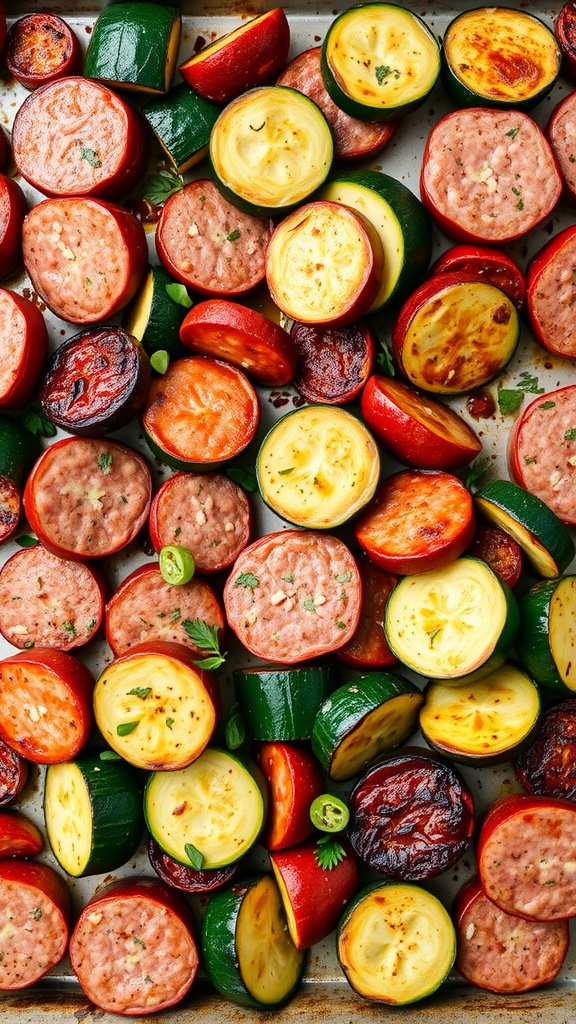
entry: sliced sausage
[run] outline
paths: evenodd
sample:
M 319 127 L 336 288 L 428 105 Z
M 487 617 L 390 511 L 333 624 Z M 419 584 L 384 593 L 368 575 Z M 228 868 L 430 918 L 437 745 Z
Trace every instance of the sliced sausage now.
M 13 157 L 19 173 L 32 185 L 47 196 L 72 196 L 89 195 L 115 199 L 131 188 L 143 172 L 146 155 L 146 135 L 138 115 L 123 98 L 99 82 L 80 76 L 67 76 L 62 79 L 43 85 L 30 94 L 18 109 L 14 120 L 12 138 Z
M 225 622 L 223 612 L 211 587 L 204 581 L 195 577 L 188 583 L 181 585 L 171 585 L 162 578 L 157 562 L 138 567 L 119 586 L 106 606 L 106 631 L 108 642 L 116 657 L 139 644 L 155 640 L 176 641 L 192 649 L 199 658 L 207 653 L 196 646 L 186 631 L 185 624 L 190 620 L 201 619 L 211 627 L 217 627 L 219 638 L 223 635 Z
M 569 929 L 567 920 L 547 922 L 526 920 L 504 912 L 488 899 L 478 879 L 473 877 L 457 894 L 454 913 L 457 941 L 456 969 L 472 984 L 496 993 L 518 993 L 528 991 L 552 980 L 558 973 L 567 954 L 569 943 Z
M 576 523 L 575 483 L 576 479 L 576 385 L 569 386 L 538 396 L 524 410 L 515 425 L 509 441 L 508 458 L 510 473 L 515 482 L 544 501 L 561 520 L 570 524 Z
M 82 61 L 82 49 L 78 38 L 68 23 L 56 15 L 44 13 L 40 14 L 36 13 L 25 16 L 14 22 L 9 30 L 6 43 L 6 62 L 8 69 L 15 79 L 25 88 L 31 90 L 65 76 L 77 74 L 80 70 Z
M 549 144 L 538 126 L 528 115 L 516 110 L 497 110 L 477 107 L 452 111 L 434 126 L 427 140 L 423 157 L 420 182 L 422 201 L 439 225 L 449 236 L 462 241 L 502 244 L 523 236 L 550 214 L 560 197 L 562 182 L 556 159 Z
M 522 571 L 523 563 L 522 548 L 510 535 L 498 527 L 482 526 L 477 526 L 474 537 L 466 553 L 485 562 L 497 573 L 506 585 L 512 588 L 518 583 Z
M 130 543 L 147 520 L 152 494 L 151 470 L 142 455 L 124 443 L 108 440 L 70 437 L 56 442 L 44 451 L 33 467 L 24 491 L 24 507 L 29 524 L 44 545 L 55 554 L 79 560 L 113 554 Z
M 142 224 L 128 211 L 103 200 L 87 197 L 47 199 L 35 206 L 25 217 L 22 231 L 23 259 L 34 288 L 55 315 L 72 323 L 93 323 L 111 316 L 127 305 L 138 289 L 147 268 L 148 252 L 146 237 Z
M 290 333 L 297 347 L 297 367 L 294 382 L 296 388 L 307 401 L 334 404 L 343 404 L 352 400 L 359 395 L 372 371 L 376 353 L 376 338 L 371 328 L 364 322 L 359 320 L 340 329 L 293 322 Z
M 572 92 L 561 100 L 553 110 L 546 126 L 545 132 L 559 165 L 564 185 L 564 197 L 572 204 L 576 203 L 576 167 L 574 141 L 576 129 L 576 92 Z
M 244 213 L 227 201 L 210 179 L 200 179 L 190 183 L 167 200 L 163 207 L 156 232 L 156 248 L 161 262 L 176 279 L 203 295 L 226 297 L 242 294 L 264 280 L 266 251 L 273 227 L 272 221 L 255 217 Z
M 388 667 L 397 663 L 397 659 L 388 646 L 384 629 L 385 611 L 389 596 L 397 582 L 397 578 L 377 566 L 365 553 L 357 558 L 357 565 L 360 573 L 363 595 L 361 613 L 357 629 L 347 643 L 337 651 L 337 658 L 343 663 L 357 669 L 371 669 Z
M 0 289 L 0 336 L 2 340 L 2 359 L 0 363 L 0 406 L 5 407 L 17 406 L 25 402 L 31 397 L 48 351 L 48 334 L 43 315 L 31 300 L 9 289 Z
M 226 885 L 230 882 L 238 870 L 240 861 L 219 868 L 209 869 L 197 869 L 177 861 L 164 851 L 153 838 L 149 835 L 147 846 L 148 856 L 152 867 L 162 881 L 176 889 L 191 893 L 209 893 Z
M 81 912 L 70 939 L 70 960 L 81 986 L 90 1000 L 103 1010 L 126 1015 L 146 1014 L 172 1006 L 184 996 L 191 986 L 197 973 L 199 958 L 193 934 L 194 926 L 190 909 L 179 894 L 157 879 L 138 877 L 113 881 L 98 890 Z
M 122 328 L 115 326 L 101 326 L 91 328 L 64 341 L 51 356 L 39 386 L 39 402 L 46 415 L 54 424 L 71 433 L 87 436 L 97 436 L 117 430 L 129 423 L 146 402 L 151 381 L 150 362 L 140 343 Z
M 356 563 L 348 547 L 339 539 L 331 535 L 312 531 L 288 530 L 263 536 L 244 550 L 235 563 L 224 588 L 224 602 L 228 623 L 248 650 L 267 661 L 290 664 L 335 651 L 349 639 L 358 624 L 361 606 L 361 581 Z
M 13 179 L 4 174 L 0 174 L 0 278 L 7 278 L 20 267 L 22 260 L 21 233 L 22 224 L 28 208 L 26 199 L 20 185 Z
M 29 763 L 13 750 L 5 741 L 0 739 L 0 806 L 7 804 L 15 798 L 23 789 L 27 781 L 29 772 Z
M 7 860 L 0 863 L 0 990 L 9 991 L 30 987 L 63 959 L 68 943 L 70 915 L 70 892 L 64 879 L 48 865 L 22 860 Z
M 517 778 L 526 791 L 543 796 L 549 796 L 576 801 L 576 698 L 569 698 L 549 708 L 545 711 L 535 739 L 515 760 L 514 767 Z
M 357 855 L 372 868 L 391 877 L 414 881 L 423 880 L 437 876 L 455 863 L 468 847 L 474 826 L 474 805 L 470 790 L 455 768 L 432 755 L 414 749 L 377 759 L 357 781 L 350 796 L 350 820 L 348 838 Z
M 576 847 L 576 804 L 568 800 L 524 794 L 518 794 L 498 800 L 490 809 L 482 822 L 478 840 L 477 859 L 479 875 L 488 898 L 507 913 L 530 919 L 547 921 L 576 916 L 576 872 L 574 868 L 574 851 Z
M 321 109 L 332 129 L 334 136 L 336 159 L 345 162 L 366 159 L 381 150 L 395 132 L 399 121 L 375 122 L 363 121 L 347 114 L 334 103 L 325 88 L 320 64 L 321 46 L 315 46 L 297 55 L 287 66 L 277 80 L 277 84 L 293 88 L 312 99 Z
M 49 647 L 67 651 L 85 644 L 95 636 L 104 616 L 105 588 L 103 579 L 85 564 L 57 557 L 41 545 L 18 550 L 8 559 L 0 572 L 0 631 L 6 640 L 17 648 L 28 649 L 37 646 Z
M 157 553 L 166 545 L 179 544 L 193 553 L 196 571 L 201 573 L 217 571 L 232 564 L 249 541 L 252 528 L 252 510 L 248 499 L 242 488 L 225 475 L 216 473 L 176 473 L 161 486 L 152 501 L 149 522 L 151 539 Z
M 576 299 L 576 280 L 574 269 L 576 258 L 576 227 L 570 226 L 557 234 L 532 257 L 527 270 L 527 310 L 532 328 L 537 338 L 545 348 L 562 357 L 573 359 L 576 355 L 576 330 L 574 325 L 573 306 Z
M 21 756 L 36 763 L 45 764 L 59 763 L 74 758 L 88 739 L 92 725 L 92 695 L 94 680 L 88 668 L 72 654 L 47 648 L 38 648 L 20 651 L 0 661 L 0 737 Z

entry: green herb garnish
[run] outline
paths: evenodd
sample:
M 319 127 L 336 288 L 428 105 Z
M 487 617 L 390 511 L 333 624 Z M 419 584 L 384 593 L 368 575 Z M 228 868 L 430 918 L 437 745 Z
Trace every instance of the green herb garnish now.
M 191 843 L 186 843 L 184 848 L 186 855 L 193 867 L 197 870 L 201 870 L 204 863 L 204 858 L 200 851 Z
M 128 735 L 133 731 L 134 731 L 139 723 L 139 719 L 134 721 L 121 723 L 116 727 L 116 732 L 119 737 L 124 737 Z
M 237 228 L 232 231 L 226 236 L 228 241 L 235 241 L 239 239 L 241 235 L 241 232 L 239 228 Z
M 97 460 L 97 464 L 103 473 L 107 475 L 111 472 L 113 457 L 110 453 L 103 452 L 98 455 Z
M 161 205 L 172 195 L 182 190 L 184 186 L 184 181 L 182 177 L 174 174 L 166 170 L 163 170 L 147 177 L 144 181 L 140 190 L 140 195 L 154 205 Z
M 227 655 L 220 652 L 218 636 L 219 627 L 217 625 L 211 626 L 202 619 L 185 619 L 180 622 L 187 635 L 200 650 L 208 653 L 209 657 L 194 662 L 198 667 L 208 670 L 218 669 L 224 662 Z
M 315 858 L 319 866 L 323 870 L 333 870 L 346 856 L 346 852 L 340 843 L 332 836 L 327 834 L 318 840 L 314 852 Z
M 501 389 L 498 394 L 498 403 L 500 411 L 503 415 L 511 414 L 517 411 L 521 406 L 524 396 L 524 391 L 517 389 Z
M 156 350 L 150 357 L 150 366 L 159 374 L 164 375 L 167 371 L 169 365 L 170 359 L 169 353 L 165 350 Z
M 175 282 L 166 285 L 166 292 L 171 299 L 178 304 L 186 308 L 191 308 L 193 303 L 185 286 L 182 284 Z
M 254 493 L 257 489 L 257 481 L 254 474 L 237 467 L 229 467 L 226 471 L 226 475 L 234 482 L 250 493 Z
M 250 589 L 255 589 L 260 585 L 257 576 L 251 572 L 239 573 L 239 575 L 235 581 L 235 585 L 244 587 Z
M 150 687 L 135 687 L 129 691 L 128 691 L 127 695 L 133 695 L 138 697 L 143 700 L 145 700 L 153 689 Z

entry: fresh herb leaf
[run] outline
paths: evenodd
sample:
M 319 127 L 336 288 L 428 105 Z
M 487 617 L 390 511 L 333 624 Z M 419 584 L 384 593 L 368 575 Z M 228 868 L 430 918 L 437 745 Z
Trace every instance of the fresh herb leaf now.
M 170 621 L 173 622 L 178 622 L 181 617 L 181 613 L 180 608 L 175 608 L 172 612 L 170 617 Z
M 465 481 L 465 485 L 469 490 L 473 484 L 487 472 L 491 464 L 491 460 L 488 456 L 482 459 L 476 459 L 474 463 L 471 465 Z
M 166 292 L 171 299 L 178 304 L 186 308 L 191 308 L 193 304 L 185 285 L 175 282 L 166 285 Z
M 517 411 L 521 406 L 524 396 L 524 391 L 517 389 L 503 389 L 498 392 L 498 403 L 500 411 L 503 415 L 511 414 Z
M 332 836 L 327 834 L 318 840 L 314 852 L 315 858 L 319 866 L 323 870 L 333 870 L 346 856 L 346 851 L 338 841 Z
M 184 848 L 186 855 L 193 867 L 197 870 L 201 870 L 204 863 L 204 858 L 200 851 L 191 843 L 186 843 Z
M 554 408 L 556 403 L 551 400 L 550 400 L 543 402 L 539 407 L 540 409 L 547 410 L 551 408 Z
M 564 439 L 569 441 L 574 440 L 576 440 L 576 428 L 572 427 L 567 430 L 564 435 Z
M 283 475 L 288 475 L 293 472 L 295 467 L 292 466 L 281 470 L 278 470 L 278 475 L 285 476 Z
M 391 351 L 384 341 L 380 339 L 379 343 L 380 347 L 375 359 L 376 367 L 389 377 L 395 377 L 395 368 L 393 363 Z
M 110 453 L 103 452 L 98 455 L 97 460 L 97 464 L 104 474 L 107 475 L 111 472 L 113 457 Z
M 21 535 L 15 539 L 15 543 L 24 548 L 29 548 L 35 546 L 39 544 L 39 540 L 36 536 L 28 535 Z
M 520 379 L 517 384 L 517 388 L 529 393 L 538 394 L 544 393 L 544 388 L 539 386 L 539 382 L 537 376 L 531 375 L 529 371 L 523 371 L 520 375 Z
M 246 730 L 244 721 L 239 709 L 239 705 L 235 704 L 231 709 L 225 728 L 225 742 L 229 750 L 235 750 L 241 747 L 246 738 Z
M 139 723 L 139 719 L 134 721 L 121 723 L 116 727 L 116 732 L 119 737 L 123 737 L 129 735 L 136 728 Z
M 505 133 L 506 137 L 515 138 L 516 136 L 520 130 L 520 126 L 516 126 Z
M 235 241 L 239 239 L 241 235 L 241 232 L 239 228 L 237 228 L 232 231 L 226 236 L 228 241 Z
M 184 181 L 182 177 L 174 174 L 166 170 L 163 170 L 155 174 L 150 175 L 144 181 L 140 190 L 140 195 L 154 205 L 160 206 L 172 195 L 182 190 L 184 186 Z
M 391 76 L 393 76 L 396 80 L 400 78 L 400 71 L 385 65 L 380 65 L 375 68 L 375 74 L 378 85 L 381 85 L 385 80 Z
M 44 414 L 40 407 L 33 405 L 26 410 L 23 414 L 23 424 L 34 436 L 49 437 L 55 436 L 57 432 L 57 428 Z
M 110 750 L 104 750 L 99 753 L 99 759 L 104 761 L 111 760 L 122 760 L 121 756 L 116 751 Z
M 84 146 L 80 140 L 75 140 L 76 144 L 80 147 L 80 158 L 86 160 L 94 169 L 101 167 L 101 162 L 97 152 L 94 150 Z
M 239 575 L 235 581 L 235 586 L 241 586 L 245 588 L 254 589 L 259 586 L 259 582 L 257 576 L 252 572 L 239 573 Z
M 255 475 L 237 467 L 229 467 L 226 471 L 227 476 L 234 482 L 250 493 L 254 493 L 257 489 L 257 481 Z
M 150 366 L 159 374 L 164 375 L 167 371 L 169 365 L 170 359 L 169 353 L 165 350 L 156 350 L 150 357 Z
M 202 660 L 193 662 L 199 667 L 208 670 L 218 669 L 225 661 L 226 653 L 220 653 L 218 634 L 219 627 L 217 625 L 211 626 L 202 619 L 185 619 L 180 623 L 188 636 L 201 651 L 205 651 L 211 656 Z
M 138 697 L 144 701 L 150 693 L 152 689 L 151 687 L 135 687 L 129 691 L 128 691 L 127 695 L 133 695 Z

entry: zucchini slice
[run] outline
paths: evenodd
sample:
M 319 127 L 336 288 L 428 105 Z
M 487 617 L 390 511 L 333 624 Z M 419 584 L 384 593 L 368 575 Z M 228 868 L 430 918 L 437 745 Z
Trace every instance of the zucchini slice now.
M 449 914 L 437 897 L 417 885 L 397 882 L 377 882 L 361 890 L 347 905 L 338 927 L 337 948 L 339 962 L 350 985 L 358 994 L 370 1000 L 397 1005 L 412 1003 L 433 993 L 448 976 L 456 957 L 456 933 Z
M 190 652 L 177 643 L 155 642 L 137 647 L 113 661 L 97 679 L 94 690 L 94 710 L 96 722 L 106 742 L 131 764 L 147 770 L 164 769 L 176 770 L 185 767 L 201 754 L 210 740 L 216 724 L 218 700 L 213 680 L 208 673 L 195 666 Z
M 86 55 L 84 69 L 85 76 L 125 89 L 147 94 L 167 93 L 175 72 L 181 34 L 181 17 L 179 6 L 148 2 L 115 2 L 107 5 L 100 13 L 94 25 Z
M 374 672 L 359 676 L 349 683 L 335 690 L 320 707 L 314 721 L 311 740 L 313 751 L 328 776 L 335 781 L 351 779 L 378 756 L 391 750 L 403 743 L 417 727 L 418 713 L 424 699 L 422 692 L 411 682 L 399 676 L 385 672 Z
M 330 405 L 309 405 L 293 411 L 282 417 L 269 431 L 261 444 L 256 461 L 256 474 L 261 497 L 272 511 L 294 525 L 314 529 L 331 529 L 345 522 L 361 510 L 373 497 L 380 476 L 380 459 L 376 442 L 361 420 L 344 409 Z
M 17 527 L 21 516 L 21 492 L 27 475 L 39 453 L 39 444 L 34 434 L 12 416 L 0 413 L 0 542 L 7 540 Z
M 286 668 L 279 666 L 266 666 L 234 670 L 233 678 L 237 699 L 251 734 L 257 741 L 297 741 L 310 739 L 316 714 L 320 706 L 335 686 L 333 670 L 327 666 L 316 665 L 304 667 Z
M 440 46 L 425 22 L 417 15 L 395 4 L 373 2 L 352 7 L 334 19 L 324 39 L 321 54 L 321 70 L 326 89 L 334 102 L 349 115 L 364 120 L 388 120 L 405 114 L 421 105 L 435 84 L 440 72 Z
M 329 182 L 319 192 L 316 198 L 341 203 L 355 210 L 372 223 L 380 238 L 384 254 L 384 265 L 379 289 L 367 312 L 376 313 L 390 302 L 403 300 L 424 278 L 430 261 L 432 249 L 432 229 L 430 217 L 420 200 L 404 184 L 377 170 L 363 169 L 346 173 Z
M 211 897 L 202 922 L 201 939 L 204 966 L 209 979 L 221 996 L 240 1005 L 257 1008 L 282 1006 L 289 1000 L 299 986 L 306 961 L 306 953 L 295 948 L 289 933 L 284 910 L 277 883 L 271 875 L 258 875 L 228 887 Z
M 512 648 L 519 628 L 518 606 L 512 592 L 486 563 L 464 555 L 443 568 L 405 577 L 394 588 L 387 606 L 385 618 L 385 631 L 390 648 L 402 664 L 423 676 L 457 683 L 487 675 L 505 662 Z
M 541 499 L 510 481 L 504 480 L 495 480 L 481 487 L 475 494 L 475 503 L 479 512 L 491 523 L 499 527 L 512 536 L 521 547 L 534 570 L 542 577 L 553 578 L 565 570 L 576 554 L 574 542 L 567 528 L 547 505 Z
M 209 157 L 216 184 L 230 201 L 249 213 L 259 216 L 285 213 L 303 201 L 325 181 L 333 161 L 334 147 L 331 129 L 319 107 L 305 95 L 289 87 L 277 86 L 261 86 L 243 93 L 224 108 L 212 130 L 209 147 Z
M 561 51 L 553 31 L 532 13 L 503 7 L 481 7 L 458 14 L 449 24 L 443 38 L 441 56 L 443 81 L 456 106 L 512 107 L 523 110 L 530 110 L 552 90 L 560 71 Z
M 83 756 L 77 760 L 50 765 L 46 769 L 44 796 L 44 815 L 47 835 L 53 854 L 60 865 L 71 877 L 81 877 L 116 870 L 132 856 L 139 845 L 144 829 L 141 786 L 135 771 L 125 761 L 102 759 L 98 756 Z
M 144 815 L 150 833 L 163 851 L 181 863 L 204 869 L 218 868 L 239 860 L 256 841 L 263 825 L 265 816 L 264 783 L 255 765 L 243 763 L 238 756 L 209 746 L 199 758 L 186 768 L 178 771 L 159 771 L 152 774 L 147 783 L 144 796 Z
M 526 669 L 539 684 L 556 692 L 576 691 L 576 575 L 567 575 L 560 578 L 540 581 L 519 598 L 520 628 L 517 643 L 518 656 Z
M 141 342 L 146 353 L 151 356 L 157 351 L 166 351 L 171 358 L 179 358 L 188 354 L 187 348 L 181 343 L 179 335 L 180 327 L 191 304 L 184 286 L 176 281 L 163 266 L 149 266 L 148 272 L 138 292 L 123 314 L 123 326 L 126 331 Z M 182 296 L 183 302 L 172 297 L 171 289 L 177 295 Z
M 174 87 L 166 95 L 153 99 L 142 108 L 142 112 L 164 151 L 170 159 L 177 173 L 183 174 L 205 157 L 208 151 L 210 133 L 215 122 L 221 111 L 221 107 L 199 95 L 183 81 Z
M 481 766 L 500 763 L 512 759 L 530 742 L 539 723 L 540 713 L 540 699 L 537 687 L 527 674 L 514 665 L 506 664 L 483 678 L 457 687 L 447 686 L 441 683 L 431 683 L 424 692 L 425 701 L 420 710 L 420 728 L 427 743 L 435 750 L 460 763 Z

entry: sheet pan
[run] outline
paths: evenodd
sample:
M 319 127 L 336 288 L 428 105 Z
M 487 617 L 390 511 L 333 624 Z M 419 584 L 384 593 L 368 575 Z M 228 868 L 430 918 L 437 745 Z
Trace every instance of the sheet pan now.
M 467 986 L 454 973 L 434 996 L 409 1008 L 395 1009 L 365 1002 L 353 994 L 337 964 L 332 936 L 311 951 L 305 980 L 299 995 L 279 1013 L 247 1011 L 216 997 L 200 978 L 186 999 L 172 1010 L 137 1019 L 180 1024 L 196 1020 L 206 1024 L 278 1020 L 284 1022 L 307 1021 L 321 1016 L 330 1024 L 347 1024 L 354 1019 L 387 1021 L 397 1016 L 406 1024 L 449 1024 L 477 1018 L 488 1024 L 544 1021 L 548 1024 L 564 1024 L 573 1019 L 576 973 L 576 930 L 567 960 L 558 979 L 545 988 L 522 996 L 499 997 Z M 0 994 L 0 1024 L 54 1024 L 63 1020 L 106 1023 L 120 1020 L 89 1005 L 65 960 L 39 986 L 17 995 Z M 403 181 L 417 196 L 421 157 L 427 134 L 435 122 L 453 107 L 438 84 L 421 109 L 407 116 L 388 146 L 369 165 Z M 199 36 L 209 41 L 274 4 L 199 2 L 183 1 L 182 59 L 190 55 Z M 574 380 L 574 363 L 551 356 L 538 346 L 525 326 L 518 352 L 497 384 L 513 388 L 525 368 L 537 374 L 541 386 L 548 391 Z M 284 6 L 291 26 L 291 56 L 320 42 L 333 17 L 350 4 L 339 3 L 329 8 L 306 0 L 296 0 Z M 50 11 L 66 17 L 85 46 L 95 17 L 105 1 L 69 0 L 45 4 L 10 0 L 5 4 L 9 22 L 31 11 Z M 465 397 L 449 401 L 482 436 L 484 451 L 492 460 L 486 479 L 506 475 L 506 446 L 513 419 L 497 412 L 489 419 L 476 422 L 469 417 Z M 497 797 L 518 789 L 509 765 L 475 771 L 463 769 L 472 789 L 479 816 Z M 576 213 L 561 204 L 546 223 L 507 249 L 522 267 L 552 234 L 576 220 Z M 439 37 L 455 13 L 478 6 L 477 2 L 440 3 L 401 3 L 420 15 Z M 448 905 L 456 889 L 474 871 L 474 855 L 469 852 L 453 870 L 428 884 Z M 8 131 L 26 92 L 9 78 L 4 66 L 0 71 L 0 121 Z M 282 405 L 267 389 L 259 389 L 262 409 L 261 435 L 281 413 L 292 407 L 297 392 L 286 387 Z M 36 769 L 17 805 L 42 826 L 42 768 Z M 105 566 L 111 589 L 136 566 L 152 557 L 137 546 Z M 543 128 L 555 104 L 574 87 L 561 78 L 552 94 L 531 114 Z M 111 658 L 105 642 L 96 641 L 78 653 L 98 673 Z M 71 882 L 74 904 L 80 907 L 104 880 L 102 875 Z M 51 349 L 76 331 L 47 312 Z M 562 4 L 560 0 L 550 6 L 519 4 L 552 25 Z M 234 658 L 247 665 L 253 660 L 234 647 L 221 681 L 229 696 Z M 263 534 L 282 525 L 269 511 L 257 506 L 257 529 Z M 144 849 L 116 875 L 151 872 Z M 150 456 L 135 426 L 117 434 Z M 7 282 L 10 288 L 29 294 L 30 281 L 23 274 Z M 392 314 L 383 314 L 376 326 L 381 337 L 390 338 Z M 452 243 L 434 229 L 434 257 Z M 150 459 L 157 485 L 170 473 L 166 468 Z M 42 198 L 33 188 L 22 183 L 31 204 Z M 14 651 L 10 644 L 0 641 L 0 658 Z M 11 542 L 2 548 L 2 560 L 18 548 Z M 157 262 L 152 233 L 148 236 L 151 262 Z M 265 854 L 255 856 L 254 865 L 265 867 Z M 54 863 L 49 851 L 41 856 L 49 863 Z M 392 461 L 386 464 L 391 473 L 396 467 Z M 413 740 L 424 745 L 417 733 Z M 496 394 L 496 383 L 488 389 Z

